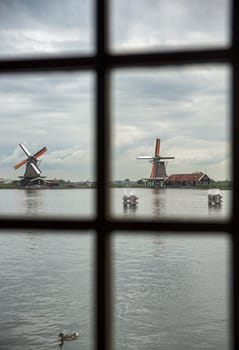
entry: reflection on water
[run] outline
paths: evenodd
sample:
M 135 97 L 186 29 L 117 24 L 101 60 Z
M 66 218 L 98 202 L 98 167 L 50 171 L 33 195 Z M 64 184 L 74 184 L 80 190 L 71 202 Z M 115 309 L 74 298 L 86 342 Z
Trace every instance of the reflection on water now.
M 162 189 L 156 188 L 158 189 L 153 189 L 151 190 L 152 198 L 152 210 L 153 216 L 159 218 L 162 211 L 162 213 L 163 213 L 165 209 L 165 199 L 163 195 L 162 194 L 163 189 Z
M 208 210 L 209 216 L 220 216 L 223 211 L 223 203 L 220 205 L 208 205 Z
M 95 208 L 94 201 L 95 193 L 94 189 L 50 190 L 25 190 L 1 190 L 0 215 L 9 215 L 52 216 L 82 217 L 86 218 L 93 217 L 95 212 Z
M 123 212 L 125 216 L 135 217 L 136 215 L 137 209 L 138 209 L 137 205 L 135 206 L 123 206 Z
M 42 211 L 42 205 L 43 203 L 41 195 L 41 191 L 35 190 L 25 189 L 27 190 L 21 190 L 25 192 L 24 198 L 24 202 L 23 204 L 25 208 L 25 214 L 30 215 L 36 215 L 41 213 Z

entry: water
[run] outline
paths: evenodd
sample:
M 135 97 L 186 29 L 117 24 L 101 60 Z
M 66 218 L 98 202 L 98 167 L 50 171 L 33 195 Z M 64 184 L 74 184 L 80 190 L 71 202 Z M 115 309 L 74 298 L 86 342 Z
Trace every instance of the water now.
M 198 236 L 192 237 L 184 236 L 148 234 L 135 236 L 122 234 L 119 233 L 114 239 L 114 276 L 115 306 L 114 311 L 116 316 L 114 326 L 115 350 L 126 349 L 150 350 L 163 349 L 176 350 L 219 349 L 223 350 L 230 349 L 230 332 L 229 271 L 229 265 L 230 241 L 224 236 Z
M 0 215 L 40 216 L 39 217 L 45 216 L 72 217 L 89 218 L 95 214 L 94 204 L 93 206 L 95 192 L 91 189 L 69 189 L 65 190 L 1 190 Z
M 139 200 L 139 205 L 135 208 L 123 208 L 123 197 L 125 190 L 116 188 L 111 191 L 111 214 L 116 217 L 121 217 L 134 218 L 173 219 L 177 218 L 184 219 L 193 219 L 224 220 L 230 217 L 231 209 L 231 191 L 221 191 L 223 198 L 223 205 L 220 207 L 209 207 L 207 201 L 208 190 L 182 189 L 127 189 L 128 195 L 132 192 L 138 196 Z M 44 190 L 40 191 L 34 190 L 1 190 L 0 215 L 7 215 L 48 216 L 91 218 L 95 217 L 95 191 L 92 189 L 78 189 L 68 190 Z
M 229 300 L 230 288 L 230 242 L 226 235 L 211 236 L 181 236 L 149 234 L 147 233 L 135 236 L 123 234 L 119 232 L 113 235 L 114 309 L 114 349 L 230 349 L 230 304 Z M 79 332 L 80 336 L 76 341 L 65 343 L 61 349 L 94 349 L 94 232 L 86 232 L 81 235 L 76 234 L 25 230 L 21 232 L 1 232 L 0 240 L 0 350 L 58 349 L 57 336 L 59 332 Z M 198 190 L 158 190 L 136 189 L 135 193 L 139 198 L 139 206 L 134 210 L 122 208 L 122 189 L 114 189 L 112 199 L 112 214 L 121 217 L 142 217 L 160 219 L 178 217 L 184 219 L 191 218 L 225 220 L 230 214 L 230 191 L 222 192 L 224 199 L 222 208 L 207 208 L 207 192 Z M 5 215 L 52 216 L 69 216 L 87 218 L 94 217 L 94 189 L 82 190 L 52 190 L 36 191 L 14 190 L 1 190 L 0 214 Z
M 68 332 L 79 331 L 81 337 L 69 345 L 65 344 L 63 349 L 88 349 L 92 349 L 93 342 L 92 338 L 93 326 L 93 290 L 92 237 L 88 234 L 79 237 L 68 233 L 63 235 L 51 233 L 24 232 L 19 234 L 15 233 L 1 234 L 0 239 L 1 248 L 0 261 L 1 266 L 0 273 L 0 349 L 9 349 L 13 350 L 22 349 L 58 349 L 57 336 L 60 331 Z
M 135 208 L 128 207 L 123 210 L 121 205 L 124 192 L 122 189 L 114 189 L 112 193 L 112 211 L 114 215 L 118 217 L 137 218 L 170 219 L 197 219 L 220 220 L 228 219 L 231 213 L 231 191 L 221 191 L 223 198 L 223 205 L 219 207 L 208 206 L 208 190 L 184 189 L 142 189 L 127 190 L 128 195 L 132 192 L 138 196 L 138 206 Z

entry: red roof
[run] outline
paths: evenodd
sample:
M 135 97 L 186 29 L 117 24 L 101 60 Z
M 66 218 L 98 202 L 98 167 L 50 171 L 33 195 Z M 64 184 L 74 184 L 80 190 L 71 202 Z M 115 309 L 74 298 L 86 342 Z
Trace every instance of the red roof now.
M 204 173 L 200 172 L 196 173 L 186 174 L 174 174 L 170 175 L 167 179 L 167 182 L 183 182 L 196 181 L 200 181 L 205 175 Z

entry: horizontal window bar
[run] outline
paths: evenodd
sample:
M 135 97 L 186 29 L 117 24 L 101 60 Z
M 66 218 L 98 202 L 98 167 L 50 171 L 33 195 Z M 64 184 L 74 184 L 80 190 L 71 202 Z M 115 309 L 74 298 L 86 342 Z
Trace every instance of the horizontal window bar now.
M 236 49 L 228 48 L 228 49 L 194 50 L 166 52 L 160 53 L 141 53 L 127 54 L 111 55 L 107 54 L 99 56 L 71 57 L 66 58 L 61 56 L 57 58 L 44 58 L 0 60 L 0 73 L 43 71 L 63 71 L 96 69 L 102 64 L 110 68 L 119 67 L 141 67 L 151 65 L 155 65 L 159 66 L 164 65 L 172 65 L 200 63 L 209 63 L 232 62 L 235 60 L 238 55 Z
M 212 232 L 233 232 L 233 222 L 222 222 L 224 223 L 216 222 L 194 221 L 187 221 L 185 222 L 174 220 L 158 222 L 154 221 L 140 221 L 114 220 L 110 221 L 98 220 L 78 220 L 40 219 L 19 219 L 14 217 L 12 218 L 4 218 L 0 219 L 0 230 L 7 229 L 16 229 L 29 228 L 41 230 L 45 230 L 54 229 L 63 231 L 68 230 L 76 231 L 93 229 L 99 231 L 125 230 L 132 231 L 170 231 L 187 232 L 191 233 L 192 231 L 201 232 L 209 231 Z

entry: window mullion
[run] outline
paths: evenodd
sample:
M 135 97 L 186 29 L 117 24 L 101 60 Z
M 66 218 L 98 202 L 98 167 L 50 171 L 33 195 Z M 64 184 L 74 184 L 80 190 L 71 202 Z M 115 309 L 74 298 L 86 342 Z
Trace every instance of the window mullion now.
M 96 202 L 97 206 L 97 233 L 96 248 L 97 294 L 96 298 L 97 312 L 97 343 L 96 349 L 110 350 L 111 346 L 111 341 L 110 328 L 111 322 L 110 293 L 111 289 L 110 270 L 110 239 L 107 227 L 108 198 L 109 160 L 109 137 L 110 133 L 109 126 L 108 99 L 108 88 L 109 82 L 107 61 L 108 35 L 108 18 L 107 14 L 108 4 L 108 0 L 96 0 L 96 46 L 97 50 L 96 55 L 97 59 L 96 64 L 96 156 L 97 194 Z
M 233 221 L 233 231 L 232 240 L 233 244 L 232 251 L 232 274 L 233 278 L 232 280 L 233 306 L 232 310 L 233 320 L 233 329 L 234 349 L 239 349 L 239 301 L 238 297 L 239 293 L 239 268 L 238 270 L 239 262 L 239 238 L 238 234 L 239 216 L 238 217 L 239 209 L 239 184 L 237 179 L 239 178 L 239 159 L 238 155 L 239 143 L 238 133 L 239 127 L 239 104 L 238 100 L 239 82 L 239 10 L 238 1 L 232 0 L 231 29 L 231 37 L 233 54 L 232 75 L 232 125 L 232 141 L 233 155 L 232 159 L 233 185 L 233 209 L 232 213 Z

